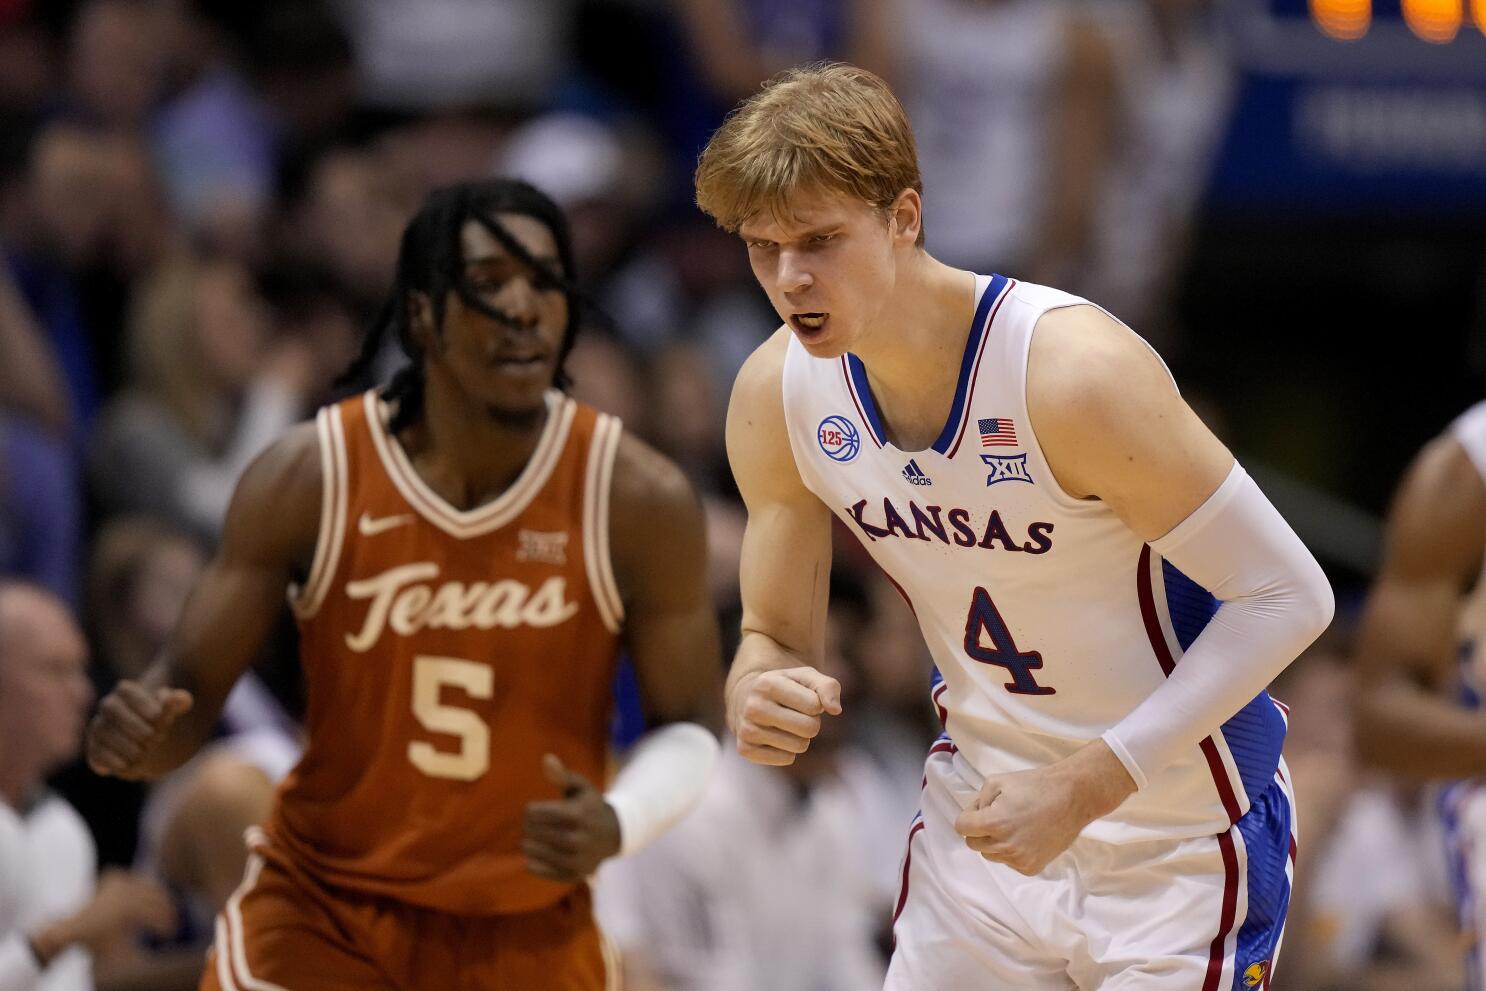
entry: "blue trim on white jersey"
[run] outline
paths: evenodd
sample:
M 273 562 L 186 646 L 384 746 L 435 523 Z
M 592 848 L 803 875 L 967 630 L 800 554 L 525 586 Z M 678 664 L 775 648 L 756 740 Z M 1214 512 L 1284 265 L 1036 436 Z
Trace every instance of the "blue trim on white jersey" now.
M 1252 802 L 1269 788 L 1280 758 L 1287 728 L 1284 718 L 1266 691 L 1262 691 L 1220 728 L 1238 771 L 1245 792 Z M 1183 574 L 1169 562 L 1162 560 L 1163 580 L 1172 628 L 1183 651 L 1188 650 L 1217 611 L 1220 603 L 1211 593 Z
M 1236 827 L 1243 838 L 1247 861 L 1247 912 L 1237 935 L 1233 988 L 1243 991 L 1254 986 L 1245 983 L 1245 970 L 1256 963 L 1271 964 L 1284 927 L 1290 900 L 1290 885 L 1287 872 L 1293 826 L 1291 804 L 1280 783 L 1271 776 L 1269 787 L 1256 795 L 1248 812 L 1237 821 Z
M 958 431 L 969 389 L 970 380 L 982 339 L 987 331 L 986 318 L 992 304 L 1005 288 L 1009 281 L 1005 276 L 993 275 L 980 298 L 966 342 L 952 407 L 939 437 L 931 446 L 933 450 L 946 454 Z M 865 366 L 856 355 L 848 353 L 846 357 L 850 374 L 869 428 L 882 444 L 887 444 L 887 438 L 871 391 Z
M 1457 919 L 1463 932 L 1474 933 L 1478 924 L 1476 918 L 1478 894 L 1471 881 L 1469 848 L 1473 839 L 1461 816 L 1462 807 L 1481 785 L 1477 779 L 1449 782 L 1436 797 L 1441 822 L 1450 884 L 1454 894 Z M 1458 670 L 1457 699 L 1463 707 L 1473 710 L 1482 709 L 1482 697 L 1474 674 L 1475 640 L 1465 639 L 1458 646 Z M 1473 944 L 1465 953 L 1467 991 L 1483 991 L 1486 987 L 1482 972 L 1481 948 Z
M 1482 708 L 1482 693 L 1474 675 L 1473 661 L 1476 645 L 1474 639 L 1465 639 L 1458 646 L 1458 668 L 1459 676 L 1457 688 L 1458 701 L 1467 708 L 1477 710 Z
M 1474 781 L 1458 781 L 1445 786 L 1438 795 L 1436 801 L 1442 827 L 1450 885 L 1454 894 L 1457 921 L 1463 933 L 1475 933 L 1477 923 L 1475 918 L 1477 894 L 1472 885 L 1469 858 L 1470 835 L 1461 820 L 1462 807 L 1470 798 L 1477 786 Z M 1483 991 L 1481 957 L 1477 946 L 1473 944 L 1464 950 L 1467 991 Z

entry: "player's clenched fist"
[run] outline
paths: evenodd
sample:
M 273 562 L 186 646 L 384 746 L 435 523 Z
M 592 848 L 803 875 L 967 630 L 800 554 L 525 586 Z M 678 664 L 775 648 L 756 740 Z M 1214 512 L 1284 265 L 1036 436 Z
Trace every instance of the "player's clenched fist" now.
M 807 666 L 763 672 L 745 678 L 734 688 L 734 704 L 730 706 L 730 720 L 741 755 L 756 763 L 770 765 L 788 765 L 808 749 L 811 741 L 820 731 L 822 714 L 839 715 L 841 711 L 841 687 L 837 680 Z
M 184 690 L 165 687 L 147 688 L 133 681 L 123 680 L 101 701 L 89 727 L 87 737 L 87 755 L 89 763 L 96 773 L 135 780 L 143 776 L 142 767 L 177 719 L 192 708 L 193 697 Z
M 537 876 L 564 883 L 576 883 L 591 875 L 603 860 L 619 852 L 621 844 L 620 826 L 616 813 L 592 783 L 578 773 L 567 769 L 557 756 L 548 753 L 542 761 L 545 777 L 561 792 L 561 799 L 529 803 L 524 811 L 522 848 L 528 871 Z

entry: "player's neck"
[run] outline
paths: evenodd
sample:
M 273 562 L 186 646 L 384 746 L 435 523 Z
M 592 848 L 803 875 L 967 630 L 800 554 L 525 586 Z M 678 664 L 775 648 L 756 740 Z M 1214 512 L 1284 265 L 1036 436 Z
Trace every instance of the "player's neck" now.
M 900 273 L 894 296 L 852 349 L 866 366 L 875 401 L 895 442 L 911 441 L 911 436 L 927 431 L 937 433 L 948 413 L 976 306 L 974 274 L 945 265 L 924 252 L 919 252 L 910 266 Z
M 0 745 L 0 801 L 19 813 L 23 813 L 32 800 L 36 790 L 42 779 L 42 775 L 37 772 L 16 748 L 7 749 Z
M 437 373 L 430 367 L 422 416 L 398 436 L 419 476 L 449 504 L 460 510 L 469 510 L 499 497 L 518 478 L 537 446 L 548 416 L 545 406 L 530 418 L 496 417 L 489 410 L 473 402 L 451 383 L 435 381 Z

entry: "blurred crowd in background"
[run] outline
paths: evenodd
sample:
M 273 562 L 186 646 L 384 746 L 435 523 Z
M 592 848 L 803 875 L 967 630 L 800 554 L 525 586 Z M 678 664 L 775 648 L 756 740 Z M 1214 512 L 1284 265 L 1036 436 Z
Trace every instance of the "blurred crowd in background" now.
M 46 719 L 62 738 L 35 761 L 88 826 L 99 865 L 135 871 L 105 874 L 95 891 L 94 979 L 100 989 L 193 987 L 213 913 L 228 899 L 243 856 L 232 833 L 292 760 L 301 689 L 289 622 L 227 710 L 237 750 L 154 787 L 97 779 L 75 761 L 84 712 L 116 679 L 139 675 L 163 642 L 209 554 L 238 474 L 267 443 L 325 402 L 376 383 L 338 381 L 390 288 L 401 228 L 430 189 L 467 176 L 517 174 L 544 189 L 569 212 L 580 283 L 597 303 L 569 363 L 576 396 L 613 413 L 684 467 L 706 501 L 717 612 L 736 641 L 738 556 L 744 522 L 722 445 L 722 416 L 735 369 L 777 325 L 737 243 L 691 205 L 694 157 L 728 108 L 780 68 L 821 59 L 851 60 L 888 78 L 913 120 L 924 177 L 928 249 L 949 264 L 1057 285 L 1103 304 L 1159 347 L 1211 427 L 1238 450 L 1336 579 L 1342 608 L 1335 628 L 1273 690 L 1294 712 L 1286 755 L 1299 781 L 1302 854 L 1277 988 L 1460 988 L 1459 940 L 1427 797 L 1363 775 L 1350 757 L 1348 628 L 1376 541 L 1373 520 L 1405 459 L 1483 380 L 1462 347 L 1437 388 L 1407 381 L 1364 402 L 1408 407 L 1414 420 L 1379 456 L 1325 383 L 1360 361 L 1348 343 L 1374 329 L 1303 316 L 1260 263 L 1223 281 L 1237 253 L 1266 253 L 1240 220 L 1214 220 L 1204 200 L 1239 86 L 1231 35 L 1217 5 L 1194 0 L 126 0 L 0 0 L 0 574 L 33 580 L 59 597 L 87 638 L 89 665 L 53 669 L 51 709 L 6 685 L 38 639 L 0 627 L 0 766 Z M 926 653 L 908 609 L 844 533 L 833 585 L 829 665 L 847 687 L 846 715 L 797 766 L 781 772 L 726 758 L 702 810 L 642 856 L 606 868 L 598 883 L 601 919 L 626 952 L 632 987 L 683 991 L 839 991 L 876 987 L 885 964 L 901 846 L 916 803 L 923 752 L 935 733 Z M 1267 358 L 1235 362 L 1247 340 L 1203 320 L 1239 291 L 1270 313 L 1251 346 Z M 165 886 L 183 908 L 168 926 L 149 912 L 146 895 L 119 896 L 122 883 Z M 1461 342 L 1482 331 L 1483 289 L 1472 324 L 1399 329 Z M 1390 291 L 1431 293 L 1417 272 Z M 398 366 L 392 346 L 377 377 Z

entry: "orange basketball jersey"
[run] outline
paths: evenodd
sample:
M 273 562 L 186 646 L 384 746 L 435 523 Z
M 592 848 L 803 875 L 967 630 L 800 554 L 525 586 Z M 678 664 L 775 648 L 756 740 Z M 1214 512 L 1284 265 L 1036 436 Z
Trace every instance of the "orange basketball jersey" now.
M 387 408 L 374 391 L 319 411 L 317 425 L 325 484 L 319 537 L 310 573 L 289 595 L 299 621 L 308 694 L 308 746 L 302 759 L 280 788 L 269 832 L 299 866 L 324 883 L 463 915 L 521 912 L 556 903 L 570 888 L 528 875 L 520 849 L 523 809 L 531 801 L 559 797 L 542 772 L 542 756 L 549 751 L 601 787 L 622 608 L 608 554 L 608 497 L 620 422 L 552 391 L 541 441 L 515 483 L 493 502 L 465 512 L 452 507 L 423 482 L 387 426 Z

